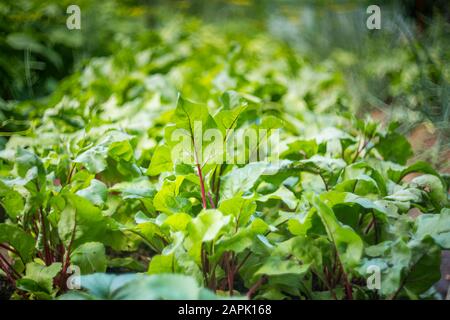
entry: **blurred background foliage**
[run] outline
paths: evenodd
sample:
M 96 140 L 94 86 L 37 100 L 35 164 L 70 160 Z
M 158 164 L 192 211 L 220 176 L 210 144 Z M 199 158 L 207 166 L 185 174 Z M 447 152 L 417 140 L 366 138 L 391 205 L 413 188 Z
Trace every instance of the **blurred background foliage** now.
M 90 58 L 114 55 L 123 62 L 125 72 L 129 51 L 136 53 L 151 47 L 157 48 L 163 37 L 156 31 L 179 20 L 190 21 L 185 32 L 201 32 L 210 25 L 218 26 L 229 42 L 215 44 L 211 37 L 212 46 L 229 46 L 231 54 L 245 39 L 268 35 L 262 39 L 262 45 L 270 47 L 270 38 L 282 42 L 286 51 L 292 53 L 292 59 L 288 62 L 294 71 L 297 64 L 306 65 L 304 78 L 309 86 L 328 81 L 330 88 L 337 84 L 345 89 L 345 95 L 335 97 L 337 90 L 330 90 L 319 96 L 305 95 L 304 99 L 309 108 L 317 109 L 333 107 L 337 112 L 348 111 L 363 116 L 369 115 L 382 122 L 399 120 L 401 132 L 408 136 L 416 154 L 415 158 L 432 162 L 444 172 L 450 172 L 449 149 L 450 125 L 450 9 L 447 1 L 406 0 L 400 1 L 376 1 L 381 8 L 382 30 L 369 30 L 365 27 L 367 16 L 366 9 L 373 1 L 229 0 L 130 0 L 76 1 L 81 10 L 81 30 L 67 30 L 66 25 L 66 8 L 75 1 L 14 0 L 0 2 L 0 135 L 4 143 L 11 132 L 20 132 L 29 129 L 28 116 L 46 109 L 51 95 L 64 78 L 69 77 L 60 86 L 71 86 L 70 77 L 84 68 Z M 164 73 L 164 68 L 184 57 L 182 52 L 159 52 L 168 60 L 160 65 L 161 69 L 150 71 Z M 214 63 L 205 59 L 205 65 L 190 67 L 213 68 Z M 283 94 L 283 88 L 270 88 L 272 93 Z M 199 92 L 192 91 L 193 98 L 204 99 Z M 327 79 L 318 79 L 325 74 L 317 71 L 327 71 Z

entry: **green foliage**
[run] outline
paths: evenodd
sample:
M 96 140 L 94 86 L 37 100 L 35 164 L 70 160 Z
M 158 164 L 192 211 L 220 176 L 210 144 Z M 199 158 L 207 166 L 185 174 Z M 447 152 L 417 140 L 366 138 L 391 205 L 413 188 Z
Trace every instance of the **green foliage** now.
M 61 296 L 59 299 L 64 300 L 96 300 L 100 299 L 113 300 L 207 300 L 218 299 L 215 295 L 207 290 L 199 287 L 197 283 L 191 278 L 186 276 L 169 274 L 152 276 L 135 274 L 121 275 L 118 276 L 105 274 L 95 274 L 87 276 L 83 276 L 81 280 L 82 286 L 88 292 L 71 292 Z
M 369 118 L 365 120 L 333 112 L 333 106 L 350 109 L 348 96 L 339 75 L 325 67 L 316 68 L 279 42 L 264 34 L 253 37 L 225 32 L 189 20 L 175 22 L 147 37 L 136 39 L 117 49 L 113 56 L 90 59 L 83 68 L 60 84 L 42 107 L 28 119 L 33 131 L 11 135 L 0 148 L 0 202 L 6 218 L 0 225 L 0 242 L 6 249 L 0 253 L 11 266 L 1 263 L 1 270 L 16 287 L 14 298 L 47 299 L 58 297 L 65 299 L 195 299 L 240 296 L 259 299 L 319 299 L 426 298 L 434 296 L 432 287 L 439 277 L 440 250 L 450 249 L 448 185 L 445 179 L 426 162 L 410 163 L 411 146 L 395 125 L 385 127 Z M 250 149 L 248 154 L 236 154 L 232 161 L 216 162 L 231 151 L 215 147 L 233 140 L 238 129 L 264 129 L 267 136 L 258 136 L 255 144 L 243 141 Z M 67 282 L 72 264 L 80 267 L 82 290 L 68 291 Z M 374 291 L 366 286 L 370 265 L 381 269 L 381 289 Z M 279 139 L 267 158 L 250 159 L 263 148 L 264 139 L 276 139 L 273 129 L 278 129 Z M 173 134 L 179 128 L 189 147 L 179 158 Z M 218 129 L 222 141 L 207 140 L 197 134 L 196 129 Z M 118 267 L 121 271 L 142 273 L 114 275 Z M 415 219 L 410 212 L 418 210 L 422 213 Z

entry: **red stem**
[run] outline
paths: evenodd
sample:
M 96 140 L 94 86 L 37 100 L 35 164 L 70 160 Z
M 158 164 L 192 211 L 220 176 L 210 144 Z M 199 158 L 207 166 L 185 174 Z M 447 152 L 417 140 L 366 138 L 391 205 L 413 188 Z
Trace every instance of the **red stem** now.
M 6 268 L 10 273 L 11 277 L 15 279 L 20 279 L 21 277 L 20 275 L 12 266 L 2 254 L 0 254 L 0 257 L 4 264 L 5 266 L 6 264 Z
M 44 216 L 42 207 L 38 207 L 38 218 L 40 221 L 42 228 L 43 237 L 42 239 L 44 247 L 45 264 L 48 266 L 53 262 L 53 258 L 50 249 L 51 241 L 47 242 L 47 231 L 45 222 L 45 218 Z M 36 182 L 36 187 L 39 193 L 40 193 L 40 187 L 39 182 Z
M 218 177 L 217 179 L 217 183 L 214 183 L 214 190 L 213 188 L 215 195 L 215 203 L 217 207 L 219 200 L 220 187 L 221 183 L 221 179 L 222 167 L 224 165 L 222 165 L 218 167 L 219 169 Z M 216 181 L 216 177 L 217 169 L 214 173 L 213 182 Z
M 11 273 L 9 269 L 6 265 L 3 264 L 2 260 L 0 260 L 0 270 L 3 270 L 6 276 L 10 282 L 14 284 L 15 283 L 15 279 Z
M 16 255 L 20 256 L 17 250 L 4 244 L 0 244 L 0 248 L 2 248 L 16 254 Z
M 67 275 L 67 270 L 70 264 L 70 258 L 71 248 L 75 237 L 76 229 L 76 224 L 75 222 L 74 228 L 72 232 L 71 239 L 68 245 L 67 250 L 65 250 L 63 245 L 61 245 L 62 260 L 63 264 L 63 268 L 62 268 L 59 280 L 59 285 L 62 290 L 66 290 L 67 289 L 66 285 Z M 64 256 L 64 251 L 66 255 Z
M 346 293 L 347 299 L 352 300 L 353 300 L 352 290 L 352 286 L 348 279 L 348 276 L 345 271 L 342 265 L 342 263 L 340 263 L 341 265 L 342 272 L 344 279 L 344 285 Z
M 267 277 L 266 276 L 262 276 L 249 290 L 247 294 L 248 299 L 251 299 L 254 294 L 254 292 L 255 294 L 261 285 L 262 285 L 267 281 Z
M 229 253 L 228 260 L 228 268 L 227 273 L 229 292 L 230 296 L 234 295 L 233 294 L 234 288 L 234 276 L 235 274 L 234 269 L 235 271 L 234 262 L 234 253 Z
M 205 285 L 207 285 L 208 281 L 208 275 L 209 267 L 208 263 L 206 250 L 204 248 L 204 244 L 202 244 L 201 249 L 201 257 L 202 271 L 204 279 Z
M 42 228 L 43 237 L 42 239 L 44 247 L 45 264 L 48 266 L 52 263 L 52 259 L 50 250 L 49 245 L 47 241 L 47 232 L 46 227 L 45 220 L 42 209 L 41 208 L 37 211 L 39 211 L 39 217 Z
M 199 163 L 197 163 L 197 169 L 200 181 L 201 192 L 202 200 L 202 204 L 204 209 L 208 208 L 207 207 L 207 203 L 206 198 L 205 187 L 202 172 L 201 168 Z
M 66 184 L 70 184 L 74 171 L 75 168 L 75 164 L 72 164 L 72 166 L 69 172 L 66 182 Z
M 211 206 L 214 210 L 216 208 L 215 204 L 210 193 L 208 191 L 208 198 Z
M 374 217 L 366 228 L 364 233 L 366 234 L 370 231 L 371 227 L 375 224 L 375 219 Z
M 74 228 L 72 232 L 71 239 L 69 243 L 67 248 L 66 253 L 63 269 L 63 273 L 64 275 L 67 271 L 67 269 L 70 264 L 70 260 L 71 248 L 75 237 L 76 229 L 76 222 L 74 225 Z

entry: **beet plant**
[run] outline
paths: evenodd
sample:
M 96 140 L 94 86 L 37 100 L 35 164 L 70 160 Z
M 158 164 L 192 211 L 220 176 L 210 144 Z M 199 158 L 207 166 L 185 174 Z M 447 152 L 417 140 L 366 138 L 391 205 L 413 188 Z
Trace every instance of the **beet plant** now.
M 340 75 L 331 64 L 317 65 L 310 63 L 278 41 L 267 36 L 230 35 L 195 23 L 178 23 L 154 34 L 150 39 L 138 39 L 121 47 L 111 56 L 91 59 L 76 73 L 62 81 L 50 97 L 10 105 L 24 112 L 28 129 L 9 134 L 0 148 L 0 203 L 4 216 L 0 226 L 0 259 L 2 298 L 5 291 L 14 299 L 194 299 L 228 298 L 271 299 L 398 299 L 439 298 L 433 286 L 440 278 L 441 250 L 450 249 L 450 211 L 447 180 L 426 162 L 409 162 L 413 152 L 407 139 L 398 131 L 398 123 L 384 124 L 373 119 L 356 117 Z

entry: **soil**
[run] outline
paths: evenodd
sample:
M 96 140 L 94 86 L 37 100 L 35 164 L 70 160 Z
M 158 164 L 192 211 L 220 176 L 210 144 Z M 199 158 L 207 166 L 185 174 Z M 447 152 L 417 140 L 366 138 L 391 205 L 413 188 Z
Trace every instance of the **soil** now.
M 11 284 L 5 277 L 1 276 L 0 277 L 0 300 L 9 300 L 14 291 L 14 287 Z
M 446 250 L 442 252 L 441 269 L 441 278 L 439 282 L 435 285 L 436 289 L 442 296 L 444 298 L 450 299 L 450 250 Z

